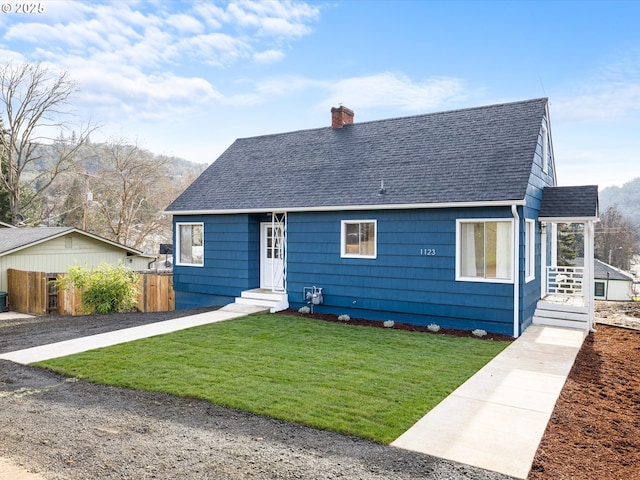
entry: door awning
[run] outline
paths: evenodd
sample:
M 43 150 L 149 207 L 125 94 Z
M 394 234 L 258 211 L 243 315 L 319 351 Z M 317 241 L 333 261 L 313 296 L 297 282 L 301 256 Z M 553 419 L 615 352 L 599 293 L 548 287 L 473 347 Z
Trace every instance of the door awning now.
M 599 216 L 598 199 L 598 189 L 597 185 L 589 185 L 587 186 L 545 187 L 543 191 L 539 216 L 539 220 L 544 222 L 565 223 L 592 221 L 598 220 Z

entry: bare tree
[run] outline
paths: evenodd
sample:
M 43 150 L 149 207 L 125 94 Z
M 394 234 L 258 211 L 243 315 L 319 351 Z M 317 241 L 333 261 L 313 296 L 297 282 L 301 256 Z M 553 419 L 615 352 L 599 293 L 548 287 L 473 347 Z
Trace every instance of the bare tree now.
M 58 74 L 39 63 L 35 64 L 26 63 L 18 65 L 10 63 L 0 67 L 0 108 L 5 110 L 4 126 L 6 130 L 3 136 L 2 149 L 4 153 L 0 183 L 7 192 L 12 224 L 17 225 L 20 220 L 20 212 L 39 200 L 43 192 L 48 188 L 59 173 L 69 168 L 75 153 L 97 127 L 86 126 L 79 135 L 73 134 L 67 139 L 62 134 L 69 126 L 69 119 L 68 101 L 76 89 L 67 72 Z M 48 157 L 46 168 L 37 168 L 38 173 L 27 177 L 25 173 L 31 165 L 39 161 L 43 161 L 41 145 L 53 142 L 55 154 L 54 158 Z M 60 135 L 56 140 L 50 136 L 52 131 Z M 30 195 L 21 195 L 22 189 L 30 190 Z
M 616 206 L 611 206 L 601 213 L 600 220 L 596 225 L 595 230 L 595 256 L 600 260 L 614 266 L 625 270 L 629 270 L 632 256 L 638 245 L 638 236 L 630 220 L 623 216 Z
M 91 174 L 87 173 L 88 184 L 92 199 L 90 207 L 90 221 L 87 229 L 117 242 L 139 249 L 151 249 L 155 243 L 167 242 L 164 237 L 170 236 L 171 224 L 170 218 L 162 212 L 175 196 L 171 183 L 168 179 L 168 169 L 169 159 L 155 156 L 148 151 L 127 143 L 123 139 L 95 146 L 95 154 L 101 158 L 101 169 Z M 160 241 L 154 242 L 154 237 L 162 237 Z
M 7 160 L 8 150 L 8 133 L 4 126 L 2 118 L 0 118 L 0 175 L 3 179 L 8 168 Z M 9 204 L 9 198 L 7 190 L 3 182 L 0 181 L 0 221 L 6 222 L 10 222 L 11 218 Z

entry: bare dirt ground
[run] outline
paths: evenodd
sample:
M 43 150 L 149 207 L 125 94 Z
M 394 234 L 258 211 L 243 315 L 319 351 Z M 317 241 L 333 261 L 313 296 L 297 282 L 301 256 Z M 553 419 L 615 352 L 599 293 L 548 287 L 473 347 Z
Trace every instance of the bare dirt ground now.
M 596 306 L 597 332 L 590 334 L 579 353 L 557 403 L 538 450 L 528 480 L 594 480 L 640 480 L 640 302 L 598 302 Z

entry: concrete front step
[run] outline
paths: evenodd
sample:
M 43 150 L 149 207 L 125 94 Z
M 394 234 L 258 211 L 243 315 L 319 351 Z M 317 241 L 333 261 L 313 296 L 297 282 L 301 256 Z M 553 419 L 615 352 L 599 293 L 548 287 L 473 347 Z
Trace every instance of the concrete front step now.
M 287 293 L 272 292 L 272 291 L 265 289 L 255 289 L 241 292 L 241 296 L 235 299 L 236 304 L 247 305 L 252 305 L 258 307 L 268 308 L 271 313 L 274 313 L 289 308 L 288 297 Z
M 569 328 L 584 329 L 588 328 L 589 311 L 587 307 L 571 305 L 567 305 L 543 301 L 539 301 L 533 317 L 533 324 L 553 326 Z
M 534 315 L 532 322 L 535 325 L 547 326 L 551 326 L 584 330 L 588 329 L 588 323 L 585 318 L 585 321 L 566 320 L 559 318 L 541 317 Z

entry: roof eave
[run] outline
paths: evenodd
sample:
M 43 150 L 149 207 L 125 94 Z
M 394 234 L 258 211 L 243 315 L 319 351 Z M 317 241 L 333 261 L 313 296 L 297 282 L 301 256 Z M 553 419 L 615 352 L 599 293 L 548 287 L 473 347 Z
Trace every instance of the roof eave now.
M 595 216 L 573 217 L 538 217 L 539 222 L 556 223 L 582 223 L 588 221 L 598 221 L 599 218 L 596 214 Z
M 90 233 L 76 228 L 71 227 L 67 230 L 62 231 L 52 235 L 22 245 L 0 253 L 0 256 L 5 256 L 27 248 L 35 246 L 71 233 L 78 233 L 103 242 L 119 248 L 137 256 L 144 256 L 143 252 L 107 239 Z
M 163 213 L 174 215 L 211 215 L 234 214 L 260 213 L 283 212 L 315 212 L 338 211 L 359 211 L 382 210 L 425 209 L 456 208 L 483 207 L 509 207 L 513 205 L 520 206 L 525 206 L 525 200 L 501 200 L 499 201 L 469 202 L 420 203 L 410 204 L 391 204 L 369 205 L 343 205 L 308 207 L 269 207 L 237 209 L 213 209 L 191 210 L 167 210 Z

